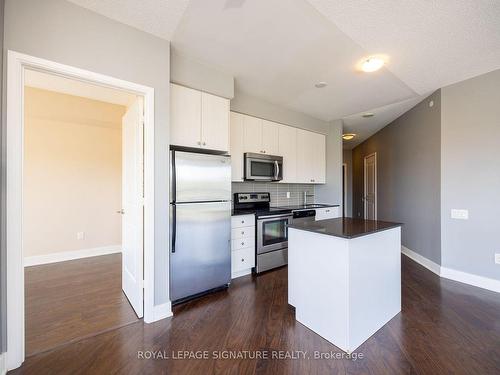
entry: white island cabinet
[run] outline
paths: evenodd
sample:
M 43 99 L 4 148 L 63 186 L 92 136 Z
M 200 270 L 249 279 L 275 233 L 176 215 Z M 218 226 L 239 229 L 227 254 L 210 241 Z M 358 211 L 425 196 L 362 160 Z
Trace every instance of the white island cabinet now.
M 346 218 L 338 218 L 326 220 L 306 222 L 289 226 L 288 257 L 288 303 L 296 308 L 296 320 L 348 353 L 355 351 L 361 344 L 401 311 L 401 224 L 369 220 Z

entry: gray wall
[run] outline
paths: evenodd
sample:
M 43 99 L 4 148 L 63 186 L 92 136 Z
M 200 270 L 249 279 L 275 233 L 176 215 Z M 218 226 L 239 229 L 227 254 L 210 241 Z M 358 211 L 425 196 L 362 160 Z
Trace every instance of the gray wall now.
M 0 144 L 2 144 L 2 165 L 0 179 L 1 193 L 2 191 L 0 202 L 1 223 L 0 234 L 0 314 L 0 352 L 4 352 L 6 348 L 6 270 L 5 233 L 5 218 L 4 214 L 5 200 L 4 192 L 5 190 L 5 178 L 3 136 L 3 132 L 0 132 Z M 4 8 L 5 2 L 4 0 L 0 0 L 0 51 L 3 51 L 4 29 Z M 3 97 L 3 59 L 0 57 L 0 97 Z M 4 113 L 2 109 L 3 100 L 0 100 L 0 122 L 1 120 L 3 123 Z
M 437 91 L 358 146 L 353 149 L 353 213 L 355 217 L 363 217 L 363 157 L 377 151 L 378 219 L 405 223 L 402 229 L 402 245 L 439 264 L 441 263 L 441 238 L 440 163 L 441 153 L 440 149 L 441 129 L 441 92 Z M 431 100 L 435 103 L 433 107 L 428 107 Z
M 250 115 L 296 127 L 311 130 L 325 134 L 329 131 L 328 127 L 329 123 L 312 117 L 305 114 L 288 109 L 284 107 L 275 105 L 266 101 L 260 99 L 246 94 L 236 90 L 234 98 L 231 101 L 231 110 L 245 114 Z
M 442 266 L 469 273 L 500 280 L 500 265 L 494 263 L 494 253 L 500 253 L 500 238 L 498 234 L 500 227 L 500 159 L 499 155 L 500 145 L 500 69 L 490 73 L 449 86 L 442 89 L 442 121 L 441 130 L 442 148 L 441 152 L 442 178 L 441 224 L 442 228 Z M 452 208 L 469 209 L 469 220 L 450 219 L 450 212 Z
M 169 199 L 168 194 L 169 99 L 169 75 L 170 69 L 169 42 L 114 21 L 62 0 L 7 0 L 5 10 L 5 31 L 4 48 L 16 51 L 81 68 L 155 88 L 155 280 L 155 304 L 168 302 L 168 207 Z
M 346 164 L 346 179 L 345 183 L 346 189 L 345 215 L 348 217 L 352 217 L 352 150 L 343 150 L 343 163 Z
M 232 75 L 218 68 L 196 60 L 189 57 L 177 51 L 173 48 L 171 52 L 170 78 L 171 82 L 207 92 L 223 97 L 231 99 L 234 97 L 234 79 Z

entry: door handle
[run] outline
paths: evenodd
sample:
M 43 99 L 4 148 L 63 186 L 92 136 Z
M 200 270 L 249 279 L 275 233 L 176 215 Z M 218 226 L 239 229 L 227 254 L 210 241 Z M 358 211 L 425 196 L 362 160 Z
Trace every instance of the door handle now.
M 176 240 L 176 207 L 175 203 L 172 207 L 172 248 L 171 252 L 174 253 L 175 253 Z

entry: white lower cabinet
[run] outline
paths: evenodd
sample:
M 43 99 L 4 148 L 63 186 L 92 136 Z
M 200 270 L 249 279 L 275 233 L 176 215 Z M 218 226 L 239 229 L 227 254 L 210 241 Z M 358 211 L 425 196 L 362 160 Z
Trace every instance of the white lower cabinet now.
M 336 206 L 337 207 L 332 207 L 320 208 L 316 209 L 316 221 L 329 219 L 341 217 L 340 212 L 340 207 Z
M 231 264 L 231 271 L 232 279 L 252 273 L 252 269 L 255 265 L 255 215 L 239 215 L 232 217 L 231 240 L 231 255 L 232 259 Z

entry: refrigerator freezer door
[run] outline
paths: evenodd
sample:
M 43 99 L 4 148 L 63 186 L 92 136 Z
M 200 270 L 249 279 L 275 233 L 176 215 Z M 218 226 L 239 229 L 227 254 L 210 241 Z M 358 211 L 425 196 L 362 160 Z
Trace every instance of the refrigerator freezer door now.
M 176 203 L 188 202 L 215 201 L 231 201 L 231 162 L 229 156 L 203 154 L 175 151 L 175 168 L 172 178 L 175 178 L 175 183 L 171 186 L 175 186 L 175 194 L 173 198 Z
M 230 242 L 231 202 L 219 202 L 217 203 L 195 203 L 170 205 L 172 219 L 175 215 L 175 223 L 172 222 L 170 262 L 170 298 L 174 301 L 230 283 L 231 274 L 231 253 Z M 175 252 L 172 251 L 172 242 L 175 238 Z

